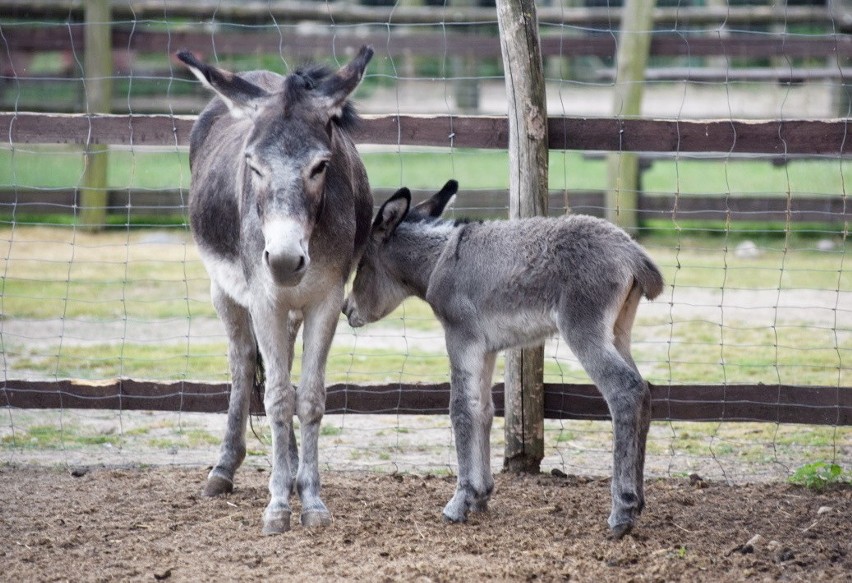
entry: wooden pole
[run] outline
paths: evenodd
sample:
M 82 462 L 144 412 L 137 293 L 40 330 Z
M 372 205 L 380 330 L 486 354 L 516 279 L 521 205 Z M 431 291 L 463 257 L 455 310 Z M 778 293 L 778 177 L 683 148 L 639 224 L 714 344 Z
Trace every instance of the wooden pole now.
M 548 142 L 545 85 L 539 42 L 536 9 L 533 0 L 497 0 L 497 14 L 508 101 L 510 186 L 509 197 L 509 216 L 513 219 L 547 214 L 548 158 Z M 538 472 L 544 453 L 543 422 L 544 414 L 543 367 L 543 347 L 508 351 L 506 359 L 505 382 L 505 447 L 504 470 L 515 472 Z
M 650 48 L 654 8 L 654 0 L 625 0 L 618 43 L 613 112 L 618 118 L 637 116 L 641 114 L 644 75 Z M 607 155 L 607 172 L 608 180 L 606 202 L 606 219 L 630 231 L 635 231 L 638 226 L 638 203 L 639 169 L 638 158 L 635 153 L 615 153 Z
M 110 113 L 112 90 L 111 0 L 86 0 L 85 29 L 84 61 L 86 114 Z M 85 165 L 80 190 L 80 211 L 79 218 L 81 226 L 88 230 L 99 230 L 105 227 L 108 201 L 107 178 L 108 145 L 87 143 L 84 152 Z

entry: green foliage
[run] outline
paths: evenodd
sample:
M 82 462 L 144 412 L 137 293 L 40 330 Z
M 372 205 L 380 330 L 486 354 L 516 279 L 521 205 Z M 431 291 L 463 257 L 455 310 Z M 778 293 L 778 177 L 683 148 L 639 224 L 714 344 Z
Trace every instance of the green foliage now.
M 804 465 L 797 469 L 789 479 L 790 483 L 804 487 L 808 489 L 818 491 L 832 484 L 848 483 L 852 480 L 852 476 L 839 465 L 834 463 L 822 462 L 815 462 Z

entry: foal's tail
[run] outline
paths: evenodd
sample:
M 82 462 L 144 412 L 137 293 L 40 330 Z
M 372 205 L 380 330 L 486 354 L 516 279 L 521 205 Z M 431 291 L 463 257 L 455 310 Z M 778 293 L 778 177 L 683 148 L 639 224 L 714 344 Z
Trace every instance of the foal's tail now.
M 659 296 L 662 292 L 664 287 L 664 279 L 659 269 L 652 259 L 640 248 L 639 252 L 634 263 L 633 274 L 636 284 L 640 288 L 642 293 L 647 299 L 652 300 Z

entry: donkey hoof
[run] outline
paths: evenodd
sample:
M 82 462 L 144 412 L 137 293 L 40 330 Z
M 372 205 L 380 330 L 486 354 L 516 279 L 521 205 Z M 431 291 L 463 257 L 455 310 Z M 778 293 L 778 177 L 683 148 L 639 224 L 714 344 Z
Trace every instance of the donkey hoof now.
M 302 512 L 301 517 L 301 524 L 305 527 L 320 527 L 329 526 L 332 522 L 332 516 L 327 510 L 310 510 Z
M 449 512 L 445 509 L 442 514 L 443 521 L 448 524 L 458 524 L 466 522 L 466 514 L 462 513 L 455 513 Z
M 215 497 L 226 494 L 232 493 L 234 489 L 233 481 L 218 475 L 211 475 L 208 479 L 203 492 L 204 496 L 211 497 Z
M 265 535 L 272 535 L 284 533 L 290 530 L 291 511 L 277 511 L 268 515 L 264 516 L 262 534 Z
M 478 500 L 473 503 L 471 507 L 471 512 L 482 513 L 486 513 L 488 510 L 488 500 Z
M 627 523 L 619 524 L 611 528 L 608 536 L 609 540 L 617 541 L 621 539 L 632 531 L 634 525 L 631 521 Z

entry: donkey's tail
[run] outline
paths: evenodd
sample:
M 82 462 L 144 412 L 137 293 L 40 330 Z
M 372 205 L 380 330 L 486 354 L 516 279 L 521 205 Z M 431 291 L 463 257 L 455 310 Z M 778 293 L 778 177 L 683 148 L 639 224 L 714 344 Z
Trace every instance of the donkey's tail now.
M 664 287 L 664 279 L 659 269 L 652 259 L 643 251 L 640 252 L 635 261 L 633 273 L 634 278 L 642 293 L 647 299 L 652 300 L 659 296 L 662 292 Z

